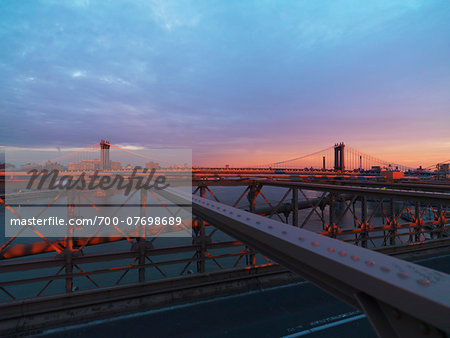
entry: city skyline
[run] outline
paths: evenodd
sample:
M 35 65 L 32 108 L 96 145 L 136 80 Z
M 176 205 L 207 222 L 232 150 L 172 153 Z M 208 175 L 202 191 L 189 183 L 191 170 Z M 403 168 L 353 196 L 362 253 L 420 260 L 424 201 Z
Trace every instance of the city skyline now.
M 118 1 L 111 3 L 92 1 L 55 2 L 43 0 L 31 3 L 10 2 L 2 4 L 0 41 L 5 47 L 0 52 L 1 77 L 0 87 L 3 145 L 15 147 L 34 147 L 46 150 L 72 148 L 97 142 L 100 137 L 108 137 L 113 143 L 136 149 L 147 146 L 193 148 L 193 165 L 216 166 L 245 166 L 278 161 L 313 152 L 341 141 L 374 156 L 414 167 L 431 165 L 449 159 L 450 104 L 448 98 L 450 48 L 447 41 L 450 29 L 447 17 L 449 3 L 445 1 L 386 1 L 363 3 L 358 1 L 288 2 L 194 2 Z
M 57 161 L 59 157 L 75 156 L 75 154 L 85 152 L 89 149 L 87 153 L 90 159 L 82 160 L 75 160 L 71 162 L 66 161 L 68 165 L 86 161 L 90 162 L 95 161 L 101 162 L 99 153 L 97 157 L 89 147 L 85 148 L 79 147 L 64 148 L 58 147 L 56 149 L 52 147 L 45 148 L 21 147 L 3 147 L 3 150 L 7 156 L 2 161 L 9 165 L 16 167 L 20 167 L 30 165 L 42 165 L 46 163 L 61 164 Z M 209 166 L 212 167 L 245 167 L 252 168 L 273 166 L 282 168 L 284 162 L 289 163 L 285 168 L 294 167 L 297 165 L 298 169 L 302 169 L 306 166 L 295 161 L 296 158 L 304 159 L 309 164 L 305 167 L 319 169 L 322 167 L 322 157 L 326 156 L 327 168 L 332 168 L 334 157 L 331 149 L 334 147 L 328 147 L 314 152 L 310 154 L 302 154 L 294 156 L 290 158 L 279 158 L 275 161 L 270 162 L 261 160 L 257 163 L 253 163 L 245 165 L 229 165 L 234 161 L 227 161 L 227 158 L 221 158 L 222 164 Z M 439 161 L 428 165 L 420 164 L 416 166 L 408 165 L 397 160 L 393 160 L 386 158 L 381 158 L 370 154 L 366 154 L 358 149 L 351 147 L 352 151 L 360 153 L 373 158 L 373 165 L 381 165 L 381 167 L 396 169 L 398 165 L 402 166 L 403 170 L 410 170 L 419 169 L 436 170 L 438 164 L 449 163 L 450 159 Z M 115 147 L 138 156 L 140 151 L 154 151 L 163 152 L 167 150 L 173 151 L 174 149 L 167 148 L 151 149 L 144 146 L 136 146 L 120 145 Z M 192 161 L 192 167 L 209 167 L 204 165 L 198 164 Z M 161 160 L 165 163 L 176 163 L 176 159 L 172 159 L 171 161 Z M 130 166 L 125 159 L 124 166 Z M 181 148 L 177 151 L 183 151 L 187 149 Z M 155 163 L 149 157 L 150 162 Z M 120 160 L 115 166 L 119 166 Z M 314 162 L 314 165 L 309 165 Z M 339 143 L 335 143 L 335 146 Z

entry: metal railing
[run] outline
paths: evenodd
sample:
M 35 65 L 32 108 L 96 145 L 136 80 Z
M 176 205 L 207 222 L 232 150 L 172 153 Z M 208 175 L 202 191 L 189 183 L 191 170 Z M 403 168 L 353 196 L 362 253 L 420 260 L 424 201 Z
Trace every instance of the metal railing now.
M 404 337 L 427 336 L 441 336 L 450 333 L 450 300 L 448 296 L 448 290 L 450 286 L 450 276 L 446 274 L 353 245 L 272 220 L 200 197 L 194 196 L 192 200 L 194 213 L 229 234 L 314 283 L 320 287 L 358 309 L 365 312 L 378 334 L 383 337 L 400 336 Z

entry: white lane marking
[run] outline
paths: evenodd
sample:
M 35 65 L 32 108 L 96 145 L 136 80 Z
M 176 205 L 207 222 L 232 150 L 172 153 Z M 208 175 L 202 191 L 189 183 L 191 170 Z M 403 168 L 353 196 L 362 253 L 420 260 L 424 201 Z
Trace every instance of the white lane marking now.
M 300 332 L 294 333 L 290 335 L 284 336 L 281 338 L 291 338 L 298 337 L 313 333 L 319 331 L 325 330 L 326 329 L 344 324 L 350 322 L 361 319 L 367 317 L 363 314 L 337 321 L 332 323 L 326 324 L 306 330 Z
M 222 296 L 184 304 L 181 304 L 163 308 L 150 310 L 143 312 L 139 312 L 105 319 L 97 320 L 92 321 L 84 323 L 61 327 L 45 330 L 41 333 L 44 335 L 63 332 L 106 323 L 113 322 L 119 320 L 127 319 L 174 310 L 186 308 L 197 305 L 206 304 L 229 299 L 232 299 L 259 293 L 264 292 L 282 289 L 301 285 L 310 284 L 306 281 L 304 281 L 294 283 L 255 290 L 248 291 L 244 293 L 226 296 Z

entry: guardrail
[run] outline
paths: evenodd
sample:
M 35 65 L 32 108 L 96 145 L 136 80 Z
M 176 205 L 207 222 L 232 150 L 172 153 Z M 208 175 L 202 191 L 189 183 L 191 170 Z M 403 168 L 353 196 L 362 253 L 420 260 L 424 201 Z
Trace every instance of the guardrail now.
M 369 250 L 272 220 L 197 196 L 192 196 L 193 213 L 274 260 L 358 309 L 365 312 L 376 331 L 381 337 L 400 336 L 404 337 L 427 336 L 441 336 L 445 333 L 450 333 L 450 301 L 448 290 L 450 286 L 450 276 L 446 274 Z

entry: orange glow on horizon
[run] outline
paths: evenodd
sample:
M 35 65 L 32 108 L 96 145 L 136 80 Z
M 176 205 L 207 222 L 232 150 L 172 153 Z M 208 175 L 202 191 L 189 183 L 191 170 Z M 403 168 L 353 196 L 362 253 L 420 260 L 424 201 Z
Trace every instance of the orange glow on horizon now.
M 243 146 L 232 150 L 226 149 L 213 153 L 215 154 L 202 155 L 194 150 L 193 155 L 193 166 L 223 167 L 228 164 L 231 167 L 259 167 L 271 163 L 283 161 L 313 152 L 325 147 L 322 144 L 315 148 L 311 145 L 296 149 L 290 149 L 285 147 L 282 151 L 278 151 L 283 147 L 269 147 L 265 149 L 254 150 L 249 147 Z M 424 168 L 434 166 L 438 163 L 442 163 L 450 160 L 450 142 L 446 145 L 438 144 L 434 145 L 412 146 L 401 144 L 360 146 L 355 147 L 366 154 L 391 162 L 414 168 L 421 166 Z M 346 143 L 347 145 L 352 146 L 352 144 Z

